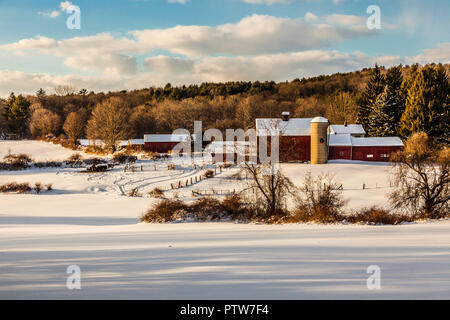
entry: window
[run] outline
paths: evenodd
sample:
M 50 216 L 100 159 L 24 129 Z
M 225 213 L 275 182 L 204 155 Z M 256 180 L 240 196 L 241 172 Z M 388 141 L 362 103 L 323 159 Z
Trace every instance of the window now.
M 368 153 L 367 158 L 374 158 L 374 155 L 373 154 L 369 154 Z
M 388 158 L 391 156 L 388 154 L 381 154 L 380 157 L 383 158 Z

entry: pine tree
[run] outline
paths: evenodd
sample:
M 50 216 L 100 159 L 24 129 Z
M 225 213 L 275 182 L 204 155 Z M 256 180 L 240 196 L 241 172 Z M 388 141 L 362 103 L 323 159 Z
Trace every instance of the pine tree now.
M 405 111 L 401 119 L 401 126 L 400 130 L 402 135 L 407 136 L 416 132 L 425 132 L 431 137 L 437 138 L 440 140 L 448 143 L 449 129 L 449 90 L 450 88 L 449 79 L 443 67 L 440 65 L 435 69 L 429 65 L 425 67 L 417 73 L 409 89 L 405 105 Z
M 385 79 L 383 75 L 381 74 L 381 70 L 379 66 L 375 64 L 375 68 L 371 70 L 369 80 L 365 89 L 358 103 L 359 107 L 358 118 L 360 124 L 367 130 L 369 126 L 369 118 L 371 113 L 371 109 L 379 95 L 383 92 L 384 88 Z
M 386 107 L 384 111 L 393 122 L 392 125 L 394 129 L 393 134 L 398 134 L 400 126 L 400 120 L 405 108 L 405 102 L 402 93 L 403 76 L 402 73 L 402 66 L 400 65 L 389 69 L 386 74 L 385 81 L 387 90 L 386 97 Z
M 5 111 L 8 128 L 9 132 L 21 136 L 25 135 L 27 127 L 27 124 L 30 112 L 29 108 L 31 103 L 21 95 L 15 97 L 14 93 L 12 93 L 7 101 Z
M 396 124 L 394 120 L 394 115 L 390 112 L 393 106 L 392 105 L 388 94 L 392 91 L 387 85 L 382 94 L 380 94 L 375 102 L 371 108 L 371 113 L 369 117 L 369 121 L 367 133 L 371 136 L 383 137 L 392 136 L 396 135 Z

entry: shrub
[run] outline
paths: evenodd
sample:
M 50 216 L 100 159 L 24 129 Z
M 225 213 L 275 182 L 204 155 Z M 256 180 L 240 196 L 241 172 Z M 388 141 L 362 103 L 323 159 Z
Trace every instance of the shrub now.
M 108 150 L 107 149 L 97 145 L 89 145 L 91 146 L 87 146 L 84 150 L 85 153 L 99 155 L 106 155 L 108 154 Z
M 5 193 L 12 192 L 21 193 L 25 193 L 31 191 L 31 187 L 30 187 L 29 183 L 18 183 L 15 182 L 11 183 L 3 185 L 0 186 L 0 192 Z
M 34 189 L 37 194 L 41 194 L 40 193 L 42 189 L 42 184 L 38 182 L 36 182 L 35 185 Z
M 305 175 L 303 184 L 299 189 L 300 193 L 298 196 L 298 204 L 293 216 L 296 221 L 303 222 L 333 223 L 343 221 L 342 209 L 346 202 L 342 197 L 342 192 L 339 188 L 340 184 L 336 182 L 333 176 L 326 174 L 313 177 L 310 172 Z
M 169 164 L 168 166 L 168 170 L 176 170 L 176 166 L 173 164 Z
M 222 209 L 226 212 L 228 216 L 234 220 L 249 221 L 254 218 L 254 214 L 252 210 L 244 203 L 240 195 L 233 195 L 227 197 L 222 201 L 221 205 Z
M 149 210 L 140 218 L 141 222 L 154 223 L 163 223 L 167 222 L 174 221 L 178 218 L 182 217 L 184 218 L 188 212 L 188 206 L 181 201 L 171 200 L 163 200 L 158 203 L 155 207 Z
M 379 208 L 375 206 L 374 207 L 366 208 L 345 218 L 345 220 L 351 223 L 365 223 L 375 225 L 397 225 L 401 223 L 407 222 L 411 222 L 418 219 L 417 217 L 400 214 L 395 214 L 391 213 L 384 209 Z
M 189 207 L 189 211 L 191 215 L 191 217 L 197 221 L 212 221 L 216 220 L 217 221 L 226 218 L 226 214 L 220 204 L 220 201 L 214 198 L 210 197 L 204 197 L 206 198 L 201 198 L 197 200 Z
M 156 198 L 162 198 L 164 196 L 164 192 L 159 188 L 155 187 L 157 188 L 155 188 L 148 193 L 151 197 Z
M 129 163 L 134 163 L 137 161 L 137 157 L 126 153 L 115 153 L 113 157 L 113 161 L 116 163 L 122 164 Z
M 24 154 L 13 154 L 9 151 L 7 155 L 4 158 L 4 164 L 6 165 L 1 166 L 9 170 L 23 170 L 28 168 L 30 163 L 32 163 L 32 159 L 28 155 Z
M 74 153 L 65 161 L 68 166 L 73 168 L 74 167 L 79 167 L 83 165 L 83 157 L 78 153 Z
M 45 187 L 47 190 L 48 191 L 52 191 L 53 189 L 53 184 L 46 184 Z

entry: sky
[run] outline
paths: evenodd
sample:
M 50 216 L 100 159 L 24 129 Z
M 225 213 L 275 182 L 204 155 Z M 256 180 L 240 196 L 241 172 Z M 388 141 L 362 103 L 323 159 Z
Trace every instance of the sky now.
M 208 82 L 271 80 L 279 82 L 318 75 L 352 71 L 378 64 L 389 66 L 403 64 L 439 62 L 450 63 L 450 0 L 197 0 L 85 0 L 63 1 L 0 0 L 0 98 L 12 93 L 34 94 L 40 87 L 52 94 L 57 85 L 72 85 L 78 90 L 108 91 L 145 88 L 164 85 L 169 82 L 174 85 Z M 372 5 L 380 9 L 379 21 L 375 15 L 377 11 L 368 10 Z

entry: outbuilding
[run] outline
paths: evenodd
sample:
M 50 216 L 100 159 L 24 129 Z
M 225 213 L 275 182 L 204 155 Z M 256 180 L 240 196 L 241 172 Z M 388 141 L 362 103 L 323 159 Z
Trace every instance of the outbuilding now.
M 189 135 L 175 134 L 150 134 L 144 136 L 144 150 L 148 152 L 153 152 L 165 154 L 173 150 L 178 144 L 189 141 L 190 137 Z

